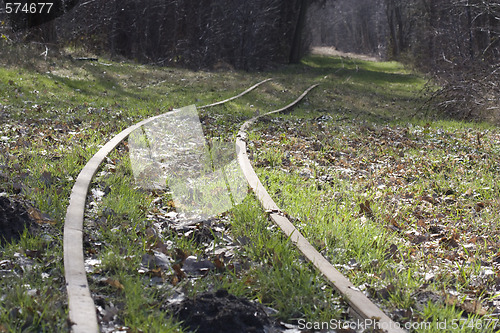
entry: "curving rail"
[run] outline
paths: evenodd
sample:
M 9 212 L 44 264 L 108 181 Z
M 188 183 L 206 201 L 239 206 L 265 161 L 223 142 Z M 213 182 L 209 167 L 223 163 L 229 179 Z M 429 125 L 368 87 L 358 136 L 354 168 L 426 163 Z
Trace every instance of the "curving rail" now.
M 123 140 L 133 131 L 143 125 L 144 125 L 160 116 L 156 116 L 147 119 L 125 129 L 104 145 L 87 163 L 79 174 L 73 187 L 65 219 L 63 244 L 64 252 L 64 265 L 66 285 L 68 297 L 69 314 L 69 318 L 72 331 L 76 333 L 90 333 L 99 332 L 98 324 L 95 305 L 91 296 L 85 270 L 83 248 L 83 225 L 86 197 L 91 181 L 99 166 L 106 156 Z
M 271 78 L 268 78 L 252 86 L 246 90 L 239 94 L 224 100 L 220 101 L 210 104 L 198 107 L 198 109 L 201 109 L 215 106 L 226 103 L 233 100 L 243 96 L 244 95 L 248 93 L 264 83 L 265 83 L 274 79 Z
M 346 300 L 356 316 L 363 321 L 363 323 L 389 333 L 401 333 L 406 331 L 400 328 L 399 324 L 393 321 L 365 295 L 357 288 L 345 277 L 325 258 L 318 252 L 284 215 L 263 186 L 251 165 L 246 150 L 246 132 L 250 126 L 261 117 L 271 114 L 281 112 L 291 108 L 296 105 L 317 85 L 314 85 L 309 88 L 293 102 L 283 108 L 257 116 L 245 122 L 241 127 L 238 133 L 236 143 L 237 156 L 242 170 L 247 181 L 250 186 L 263 207 L 269 214 L 270 218 L 275 222 L 311 263 L 331 282 L 333 286 Z
M 64 264 L 66 287 L 68 296 L 69 318 L 72 332 L 77 333 L 95 333 L 99 332 L 99 327 L 96 312 L 96 308 L 91 295 L 85 271 L 83 247 L 83 224 L 86 198 L 91 181 L 101 163 L 110 152 L 133 131 L 165 114 L 161 114 L 144 120 L 123 130 L 104 145 L 87 163 L 79 174 L 73 187 L 71 192 L 69 204 L 65 218 L 63 246 L 64 250 Z M 239 94 L 223 101 L 203 106 L 199 108 L 206 108 L 221 104 L 242 96 L 266 82 L 273 80 L 269 78 L 256 84 Z
M 83 247 L 83 224 L 86 198 L 91 181 L 101 163 L 110 152 L 133 131 L 166 114 L 162 114 L 144 120 L 123 130 L 104 145 L 87 163 L 79 174 L 73 187 L 65 219 L 64 232 L 64 264 L 66 284 L 68 296 L 69 317 L 72 333 L 98 333 L 99 329 L 95 305 L 91 296 L 85 271 Z M 345 298 L 356 315 L 365 320 L 373 321 L 375 327 L 381 328 L 388 333 L 398 333 L 405 332 L 373 303 L 346 278 L 331 265 L 303 236 L 283 214 L 262 185 L 251 165 L 246 152 L 246 130 L 257 120 L 263 116 L 288 110 L 300 102 L 317 85 L 313 85 L 293 102 L 283 108 L 266 113 L 246 121 L 241 127 L 236 140 L 236 148 L 239 163 L 247 181 L 265 210 L 270 213 L 270 217 L 295 244 L 305 257 L 309 259 Z M 256 84 L 239 94 L 228 99 L 218 102 L 199 107 L 206 108 L 222 104 L 242 96 L 272 79 L 266 79 Z

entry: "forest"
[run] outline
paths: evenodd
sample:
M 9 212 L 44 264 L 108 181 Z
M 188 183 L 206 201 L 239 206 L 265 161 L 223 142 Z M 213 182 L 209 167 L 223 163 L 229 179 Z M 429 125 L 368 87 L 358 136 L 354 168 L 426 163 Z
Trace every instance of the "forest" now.
M 342 51 L 372 54 L 384 59 L 400 60 L 438 77 L 442 82 L 443 89 L 437 93 L 434 102 L 446 112 L 459 117 L 468 118 L 486 114 L 497 108 L 494 96 L 498 93 L 498 75 L 500 3 L 490 0 L 361 0 L 221 1 L 206 0 L 198 2 L 180 0 L 158 1 L 106 1 L 92 0 L 88 1 L 68 0 L 56 1 L 50 13 L 7 13 L 4 7 L 1 11 L 3 38 L 41 43 L 50 48 L 57 48 L 65 45 L 80 46 L 96 54 L 104 53 L 149 64 L 182 66 L 193 69 L 212 68 L 232 68 L 253 71 L 265 68 L 273 64 L 296 63 L 306 54 L 311 46 L 333 46 Z
M 357 1 L 331 1 L 311 4 L 310 14 L 311 26 L 311 40 L 317 45 L 333 45 L 342 50 L 352 52 L 374 54 L 386 59 L 396 59 L 412 65 L 419 69 L 436 76 L 442 84 L 442 90 L 436 93 L 436 103 L 443 111 L 458 117 L 466 118 L 498 112 L 498 95 L 500 43 L 499 39 L 500 27 L 500 5 L 499 1 L 481 0 L 411 0 L 405 1 L 391 0 Z

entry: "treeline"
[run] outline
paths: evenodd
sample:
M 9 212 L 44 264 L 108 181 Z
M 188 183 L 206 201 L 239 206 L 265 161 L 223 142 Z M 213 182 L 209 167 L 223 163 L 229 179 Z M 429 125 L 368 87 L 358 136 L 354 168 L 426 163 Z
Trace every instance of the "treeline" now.
M 308 29 L 312 45 L 321 46 L 334 46 L 340 51 L 374 55 L 384 58 L 387 56 L 387 48 L 388 24 L 386 14 L 386 0 L 328 0 L 320 2 L 316 1 L 311 4 L 308 13 Z
M 472 62 L 494 63 L 498 61 L 500 53 L 500 2 L 491 0 L 410 0 L 406 1 L 394 0 L 386 0 L 388 21 L 390 29 L 390 56 L 398 57 L 405 54 L 413 56 L 415 62 L 422 66 L 440 67 L 446 64 L 465 65 Z
M 390 32 L 388 49 L 390 57 L 407 59 L 419 67 L 436 74 L 441 81 L 443 88 L 435 93 L 434 103 L 448 114 L 462 118 L 486 117 L 500 118 L 500 2 L 493 0 L 387 0 L 387 13 Z
M 72 45 L 85 48 L 91 52 L 102 53 L 134 59 L 141 62 L 163 65 L 178 65 L 195 69 L 221 66 L 249 70 L 261 69 L 274 63 L 285 63 L 297 61 L 307 48 L 302 37 L 305 27 L 303 23 L 307 0 L 150 0 L 83 0 L 56 19 L 38 26 L 28 28 L 30 37 L 54 45 Z M 30 25 L 23 21 L 23 15 L 9 15 L 12 27 L 25 27 Z M 60 0 L 54 2 L 63 3 L 59 7 L 65 8 L 65 2 L 74 5 L 75 0 L 69 1 Z
M 500 120 L 500 2 L 496 0 L 328 0 L 314 4 L 309 13 L 309 20 L 313 35 L 313 40 L 316 45 L 332 45 L 343 51 L 377 55 L 382 58 L 399 60 L 432 74 L 440 81 L 442 88 L 432 96 L 432 106 L 440 108 L 448 114 L 463 118 L 471 118 L 481 115 L 496 115 Z
M 477 114 L 494 113 L 499 114 L 500 76 L 500 1 L 494 0 L 239 0 L 54 0 L 54 12 L 50 15 L 7 14 L 4 0 L 0 11 L 0 36 L 6 40 L 34 40 L 53 47 L 71 45 L 84 48 L 93 53 L 123 57 L 141 62 L 162 65 L 177 65 L 194 69 L 223 67 L 250 70 L 259 70 L 276 63 L 297 62 L 308 49 L 308 44 L 335 46 L 343 51 L 372 54 L 385 58 L 403 61 L 435 75 L 441 82 L 443 88 L 434 94 L 432 102 L 450 114 L 461 117 L 472 117 Z M 9 23 L 12 33 L 8 33 L 5 21 Z M 39 3 L 35 1 L 18 0 L 23 3 Z

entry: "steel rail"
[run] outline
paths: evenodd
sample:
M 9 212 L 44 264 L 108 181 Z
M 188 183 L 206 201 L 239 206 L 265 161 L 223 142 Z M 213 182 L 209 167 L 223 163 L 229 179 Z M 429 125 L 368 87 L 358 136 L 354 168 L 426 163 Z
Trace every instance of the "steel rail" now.
M 400 324 L 395 322 L 389 317 L 332 265 L 325 257 L 321 255 L 295 227 L 281 211 L 262 184 L 251 165 L 246 149 L 246 143 L 247 131 L 250 126 L 261 117 L 290 109 L 296 105 L 317 85 L 314 85 L 309 88 L 293 102 L 283 108 L 257 116 L 245 122 L 241 127 L 237 135 L 236 146 L 237 155 L 240 166 L 249 185 L 252 189 L 262 206 L 268 213 L 273 222 L 278 225 L 309 261 L 322 273 L 338 292 L 347 302 L 354 313 L 354 317 L 361 319 L 363 324 L 372 324 L 371 326 L 382 330 L 388 333 L 402 333 L 407 331 L 403 330 Z
M 202 109 L 215 106 L 226 103 L 232 100 L 239 98 L 253 90 L 264 83 L 265 83 L 274 79 L 272 78 L 268 78 L 252 86 L 246 90 L 239 94 L 224 100 L 210 104 L 198 107 L 196 108 L 201 109 Z
M 72 332 L 77 333 L 98 333 L 99 329 L 95 305 L 91 295 L 85 269 L 83 247 L 83 226 L 86 198 L 91 181 L 101 163 L 110 152 L 133 131 L 158 118 L 176 111 L 176 110 L 148 118 L 123 130 L 104 145 L 87 163 L 79 174 L 72 189 L 70 199 L 65 218 L 63 244 L 65 278 L 68 297 L 69 319 Z M 239 94 L 225 100 L 200 107 L 206 108 L 222 104 L 240 97 L 272 79 L 266 79 L 256 84 Z

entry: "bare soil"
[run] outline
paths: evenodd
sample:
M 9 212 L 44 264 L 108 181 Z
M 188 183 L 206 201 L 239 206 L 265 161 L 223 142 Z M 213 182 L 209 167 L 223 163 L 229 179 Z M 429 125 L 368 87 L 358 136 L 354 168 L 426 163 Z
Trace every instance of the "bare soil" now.
M 18 240 L 26 228 L 31 229 L 34 224 L 29 215 L 24 205 L 18 201 L 11 200 L 5 197 L 0 197 L 0 245 Z
M 264 332 L 264 327 L 270 324 L 269 318 L 261 305 L 250 301 L 230 294 L 225 290 L 219 290 L 214 293 L 210 292 L 202 293 L 197 295 L 193 298 L 186 299 L 179 304 L 175 305 L 173 310 L 178 319 L 183 322 L 186 327 L 199 333 L 217 333 Z

